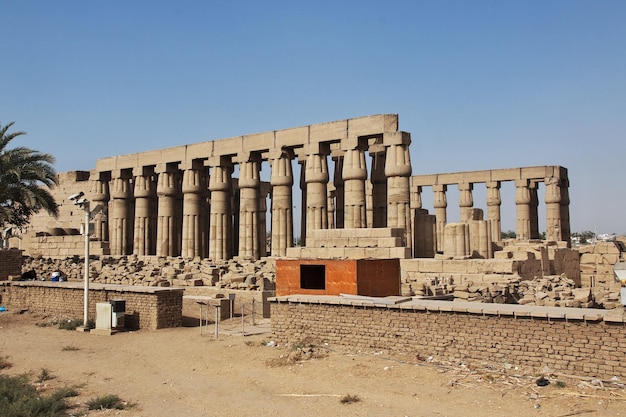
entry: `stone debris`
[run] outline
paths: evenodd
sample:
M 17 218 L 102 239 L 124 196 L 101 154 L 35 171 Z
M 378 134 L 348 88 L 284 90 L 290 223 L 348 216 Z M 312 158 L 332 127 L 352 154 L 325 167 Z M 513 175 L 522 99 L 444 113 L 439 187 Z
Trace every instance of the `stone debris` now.
M 488 303 L 532 305 L 556 307 L 595 308 L 613 309 L 620 306 L 620 294 L 616 292 L 611 292 L 601 288 L 578 288 L 574 281 L 561 273 L 561 275 L 551 275 L 529 280 L 525 280 L 518 276 L 510 278 L 505 282 L 475 285 L 471 282 L 456 284 L 452 278 L 433 278 L 425 286 L 424 294 L 430 296 L 451 298 L 455 301 L 464 301 Z
M 185 260 L 172 257 L 139 257 L 130 255 L 119 257 L 102 257 L 97 260 L 92 260 L 89 265 L 90 282 L 107 284 L 168 287 L 213 286 L 218 288 L 256 291 L 275 290 L 275 261 L 269 257 L 254 261 L 233 259 L 215 262 L 208 259 Z M 23 262 L 22 271 L 35 271 L 36 280 L 49 280 L 53 272 L 58 272 L 69 281 L 82 281 L 84 277 L 84 263 L 82 258 L 72 257 L 61 259 L 26 257 Z

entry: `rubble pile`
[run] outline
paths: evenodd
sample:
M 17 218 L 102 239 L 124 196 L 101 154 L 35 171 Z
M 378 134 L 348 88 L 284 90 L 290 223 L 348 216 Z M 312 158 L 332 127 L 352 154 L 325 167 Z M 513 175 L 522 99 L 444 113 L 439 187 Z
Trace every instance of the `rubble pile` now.
M 589 308 L 597 308 L 612 309 L 621 306 L 619 293 L 602 288 L 593 288 L 589 287 L 579 288 L 572 279 L 567 278 L 565 274 L 551 275 L 531 280 L 525 280 L 518 276 L 510 278 L 503 282 L 475 285 L 471 282 L 456 285 L 451 278 L 443 279 L 433 279 L 425 285 L 423 293 L 431 296 L 452 299 L 456 301 L 463 301 L 489 303 L 514 304 L 560 307 Z
M 141 286 L 179 287 L 192 286 L 213 286 L 226 289 L 251 290 L 273 290 L 275 286 L 275 262 L 268 258 L 257 260 L 232 259 L 221 261 L 212 261 L 208 259 L 187 260 L 180 258 L 123 256 L 119 257 L 103 257 L 97 260 L 91 260 L 89 264 L 90 282 L 109 284 Z M 74 257 L 63 259 L 41 258 L 29 258 L 24 259 L 22 268 L 23 276 L 29 279 L 49 280 L 54 272 L 59 272 L 66 281 L 82 281 L 84 277 L 84 258 Z

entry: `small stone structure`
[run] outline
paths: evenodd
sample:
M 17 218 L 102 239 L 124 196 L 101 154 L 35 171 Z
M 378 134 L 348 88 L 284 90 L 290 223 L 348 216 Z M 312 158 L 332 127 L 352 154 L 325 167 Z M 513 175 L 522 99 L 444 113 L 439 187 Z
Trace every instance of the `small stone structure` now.
M 22 272 L 23 255 L 23 251 L 16 248 L 12 248 L 10 249 L 0 249 L 0 281 L 9 279 L 9 277 L 17 277 L 21 276 Z
M 280 259 L 276 263 L 276 296 L 296 294 L 338 295 L 349 294 L 379 297 L 400 295 L 400 268 L 398 259 Z
M 378 300 L 345 298 L 334 296 L 293 295 L 271 299 L 273 341 L 295 345 L 305 340 L 318 344 L 326 343 L 357 351 L 384 351 L 390 353 L 408 354 L 412 361 L 430 357 L 462 364 L 512 366 L 519 366 L 526 374 L 544 373 L 546 367 L 557 373 L 573 374 L 605 379 L 616 377 L 626 380 L 626 317 L 621 310 L 577 309 L 572 308 L 454 302 L 386 297 Z
M 89 317 L 95 319 L 96 309 L 96 304 L 114 299 L 126 299 L 125 327 L 129 329 L 138 329 L 155 330 L 163 328 L 178 327 L 182 325 L 182 305 L 183 289 L 177 288 L 135 287 L 95 284 L 90 284 L 89 291 Z M 10 310 L 27 310 L 31 312 L 46 313 L 59 318 L 70 319 L 82 318 L 84 313 L 84 288 L 80 283 L 72 282 L 48 282 L 26 281 L 24 282 L 6 282 L 0 283 L 0 293 L 4 305 Z

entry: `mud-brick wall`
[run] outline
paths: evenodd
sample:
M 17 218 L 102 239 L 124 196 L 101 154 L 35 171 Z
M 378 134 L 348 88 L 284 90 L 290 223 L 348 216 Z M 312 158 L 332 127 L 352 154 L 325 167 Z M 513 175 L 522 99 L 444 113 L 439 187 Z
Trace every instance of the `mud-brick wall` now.
M 22 263 L 23 257 L 22 250 L 14 248 L 9 249 L 0 249 L 0 280 L 7 280 L 9 276 L 21 276 L 22 272 Z
M 114 299 L 125 299 L 125 327 L 131 329 L 141 329 L 154 330 L 162 328 L 177 327 L 182 326 L 182 303 L 183 289 L 173 288 L 131 287 L 96 284 L 91 284 L 89 290 L 89 318 L 95 321 L 96 316 L 96 304 Z M 60 318 L 77 319 L 82 319 L 84 314 L 84 289 L 79 283 L 61 282 L 7 282 L 0 286 L 0 293 L 3 303 L 10 311 L 23 310 L 49 314 Z
M 297 343 L 308 338 L 316 342 L 362 350 L 384 350 L 389 352 L 415 355 L 419 357 L 433 357 L 443 360 L 456 360 L 474 364 L 489 363 L 497 365 L 512 364 L 529 373 L 541 373 L 546 366 L 555 372 L 604 378 L 618 377 L 626 379 L 626 327 L 624 322 L 612 322 L 600 318 L 595 321 L 535 318 L 527 314 L 524 318 L 500 315 L 472 314 L 465 312 L 430 312 L 416 309 L 385 306 L 334 305 L 315 302 L 308 303 L 283 301 L 272 299 L 271 307 L 273 336 L 278 343 Z

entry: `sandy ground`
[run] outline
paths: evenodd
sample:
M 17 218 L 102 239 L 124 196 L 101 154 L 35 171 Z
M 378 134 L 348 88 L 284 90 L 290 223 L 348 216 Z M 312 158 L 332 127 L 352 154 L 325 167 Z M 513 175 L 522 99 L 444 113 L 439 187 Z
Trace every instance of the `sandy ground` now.
M 6 374 L 30 374 L 33 381 L 44 368 L 55 378 L 39 387 L 45 393 L 64 386 L 77 386 L 81 395 L 69 399 L 74 415 L 105 416 L 109 415 L 158 417 L 185 416 L 401 416 L 626 416 L 626 390 L 616 382 L 588 380 L 549 374 L 549 386 L 536 386 L 537 375 L 521 375 L 513 369 L 471 368 L 456 364 L 444 364 L 403 357 L 391 357 L 382 352 L 346 352 L 331 346 L 315 346 L 298 350 L 292 346 L 271 346 L 270 323 L 260 323 L 242 335 L 238 320 L 221 323 L 218 339 L 212 326 L 200 328 L 191 320 L 186 321 L 188 327 L 150 331 L 124 332 L 108 336 L 59 329 L 51 324 L 52 318 L 41 315 L 0 312 L 0 353 L 12 366 L 1 371 Z M 115 394 L 135 406 L 126 410 L 86 411 L 85 401 L 104 394 Z M 359 398 L 356 402 L 341 402 L 347 394 Z

